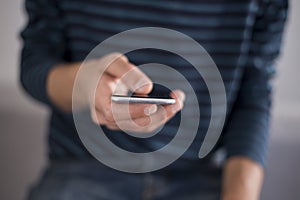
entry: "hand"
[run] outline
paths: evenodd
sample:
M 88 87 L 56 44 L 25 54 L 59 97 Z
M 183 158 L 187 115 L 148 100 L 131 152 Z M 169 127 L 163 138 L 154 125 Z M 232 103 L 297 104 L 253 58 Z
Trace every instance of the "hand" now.
M 120 104 L 111 102 L 111 95 L 116 93 L 121 94 L 127 94 L 128 90 L 140 95 L 146 95 L 152 90 L 153 82 L 141 71 L 138 68 L 128 61 L 126 56 L 116 53 L 113 54 L 110 54 L 100 59 L 96 62 L 93 62 L 95 66 L 94 67 L 103 66 L 107 63 L 111 63 L 103 72 L 100 80 L 97 86 L 95 94 L 95 105 L 91 105 L 91 113 L 93 121 L 97 124 L 104 125 L 110 129 L 115 130 L 120 130 L 120 129 L 128 131 L 146 133 L 151 132 L 160 127 L 176 114 L 183 107 L 184 95 L 183 91 L 177 90 L 171 92 L 170 96 L 176 100 L 176 103 L 172 105 L 159 106 L 152 104 Z

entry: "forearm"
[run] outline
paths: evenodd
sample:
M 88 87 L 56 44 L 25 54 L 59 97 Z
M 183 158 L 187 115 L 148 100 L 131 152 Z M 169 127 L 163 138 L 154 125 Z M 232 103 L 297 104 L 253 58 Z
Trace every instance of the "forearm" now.
M 77 72 L 80 66 L 80 63 L 75 63 L 71 64 L 63 64 L 53 67 L 49 73 L 47 80 L 47 93 L 53 104 L 55 104 L 57 107 L 66 112 L 70 112 L 72 109 L 72 92 Z
M 229 158 L 225 164 L 224 169 L 223 175 L 222 194 L 222 200 L 258 200 L 259 198 L 261 188 L 263 179 L 263 168 L 257 163 L 245 157 L 239 156 Z

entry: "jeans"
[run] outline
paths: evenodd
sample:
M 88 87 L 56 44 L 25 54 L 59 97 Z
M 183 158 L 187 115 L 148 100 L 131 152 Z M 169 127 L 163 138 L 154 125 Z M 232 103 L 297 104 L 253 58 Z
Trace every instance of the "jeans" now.
M 153 200 L 157 199 L 176 200 L 191 200 L 195 199 L 200 200 L 216 200 L 220 198 L 221 178 L 221 167 L 216 166 L 210 162 L 197 166 L 197 169 L 169 170 L 167 169 L 155 172 L 140 174 L 133 174 L 120 172 L 105 166 L 96 160 L 91 161 L 52 161 L 37 184 L 31 188 L 28 196 L 28 200 Z

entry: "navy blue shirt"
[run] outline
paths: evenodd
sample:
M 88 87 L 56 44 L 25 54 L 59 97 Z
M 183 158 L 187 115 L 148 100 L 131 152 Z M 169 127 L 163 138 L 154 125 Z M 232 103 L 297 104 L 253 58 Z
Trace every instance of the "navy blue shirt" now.
M 125 1 L 115 0 L 26 0 L 26 9 L 29 17 L 28 24 L 21 33 L 24 43 L 21 59 L 21 82 L 26 91 L 36 99 L 48 105 L 52 112 L 49 128 L 49 156 L 54 159 L 74 158 L 75 159 L 86 158 L 90 156 L 79 139 L 71 114 L 62 112 L 53 105 L 46 92 L 46 82 L 47 76 L 52 67 L 60 63 L 66 63 L 84 60 L 88 53 L 102 41 L 115 34 L 133 28 L 154 26 L 174 29 L 190 36 L 202 45 L 212 57 L 219 69 L 225 84 L 228 106 L 228 114 L 225 126 L 218 144 L 217 148 L 225 148 L 227 157 L 239 155 L 245 156 L 264 165 L 268 139 L 268 132 L 271 98 L 271 87 L 270 80 L 274 74 L 274 61 L 279 54 L 282 35 L 287 13 L 287 0 L 186 0 L 170 1 L 164 0 L 158 1 L 130 0 Z M 172 138 L 173 129 L 178 125 L 177 116 L 167 124 L 163 130 L 166 133 L 148 140 L 134 138 L 125 134 L 115 134 L 111 131 L 106 129 L 112 140 L 118 145 L 137 152 L 144 152 L 160 148 Z M 201 111 L 200 127 L 195 141 L 181 159 L 196 160 L 210 117 L 209 96 L 203 80 L 199 79 L 193 85 L 194 89 L 201 98 L 199 104 Z M 152 62 L 162 63 L 178 69 L 184 68 L 187 77 L 194 76 L 187 63 L 165 52 L 149 50 L 128 54 L 129 60 L 137 65 Z

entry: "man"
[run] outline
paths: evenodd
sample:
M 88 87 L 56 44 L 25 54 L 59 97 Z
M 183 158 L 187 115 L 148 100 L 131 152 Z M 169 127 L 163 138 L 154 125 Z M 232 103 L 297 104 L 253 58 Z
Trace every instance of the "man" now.
M 67 1 L 27 0 L 26 5 L 29 21 L 22 33 L 24 43 L 21 66 L 21 80 L 24 87 L 33 97 L 46 104 L 51 108 L 52 113 L 49 131 L 49 148 L 50 166 L 40 182 L 30 193 L 29 199 L 197 199 L 252 200 L 258 199 L 263 178 L 263 170 L 268 134 L 268 127 L 271 89 L 269 80 L 274 72 L 273 63 L 279 52 L 282 33 L 287 14 L 287 2 L 283 0 L 237 1 L 155 1 L 133 0 L 124 1 L 88 0 Z M 211 154 L 201 161 L 196 157 L 200 139 L 196 140 L 180 159 L 164 169 L 152 173 L 138 174 L 122 173 L 106 167 L 95 161 L 85 149 L 79 138 L 71 115 L 72 107 L 72 91 L 76 75 L 82 62 L 90 51 L 99 43 L 113 35 L 129 29 L 149 26 L 163 27 L 177 30 L 190 36 L 205 47 L 217 64 L 225 84 L 229 110 L 224 130 L 217 146 Z M 178 117 L 176 113 L 183 108 L 185 94 L 178 89 L 169 94 L 176 99 L 176 104 L 164 106 L 166 113 L 161 112 L 161 107 L 146 104 L 136 105 L 131 109 L 131 116 L 122 113 L 123 105 L 118 105 L 120 112 L 117 119 L 112 116 L 110 97 L 118 80 L 128 71 L 133 70 L 134 77 L 124 85 L 129 89 L 138 88 L 135 92 L 146 96 L 151 91 L 153 86 L 150 78 L 135 66 L 139 64 L 156 61 L 164 63 L 177 69 L 184 68 L 190 70 L 188 66 L 166 53 L 150 50 L 132 55 L 111 54 L 86 62 L 89 67 L 96 69 L 103 74 L 96 91 L 95 112 L 90 112 L 95 123 L 102 125 L 112 140 L 121 146 L 139 152 L 151 151 L 161 147 L 161 141 L 159 137 L 153 140 L 143 141 L 132 138 L 119 131 L 121 127 L 132 131 L 132 123 L 147 124 L 150 116 L 156 119 L 151 131 L 166 123 L 166 132 L 170 133 Z M 206 108 L 209 98 L 200 80 L 195 86 L 199 99 L 204 99 L 198 106 Z M 219 149 L 225 149 L 226 158 L 220 167 L 215 164 L 214 159 Z M 207 126 L 205 119 L 200 121 L 199 138 Z M 103 67 L 107 61 L 116 59 L 107 69 Z M 150 131 L 142 128 L 136 132 L 142 133 Z M 86 100 L 89 104 L 89 93 L 87 91 Z M 122 126 L 116 124 L 116 120 L 120 121 Z M 141 79 L 143 84 L 136 86 Z M 205 115 L 209 119 L 209 110 Z

